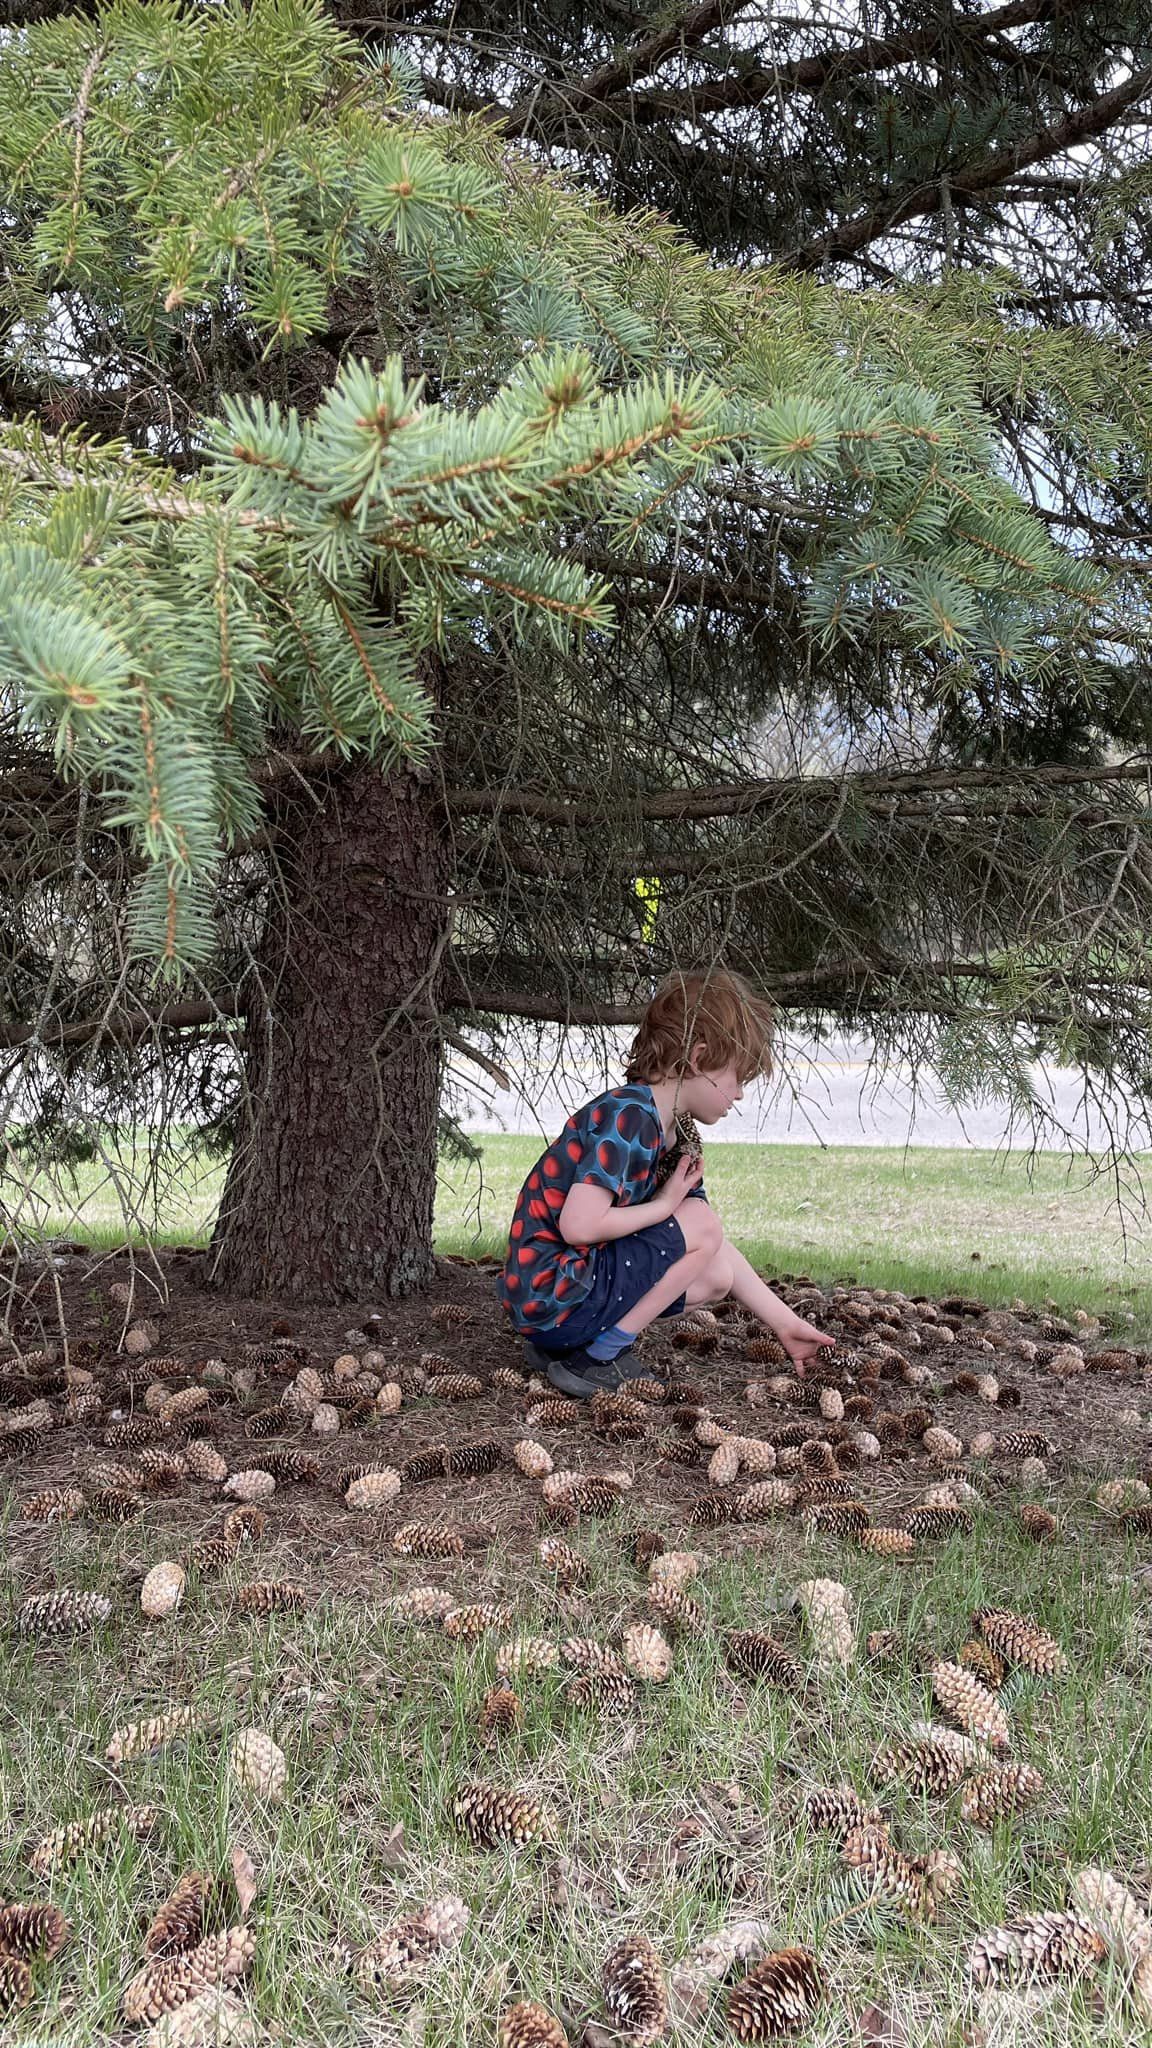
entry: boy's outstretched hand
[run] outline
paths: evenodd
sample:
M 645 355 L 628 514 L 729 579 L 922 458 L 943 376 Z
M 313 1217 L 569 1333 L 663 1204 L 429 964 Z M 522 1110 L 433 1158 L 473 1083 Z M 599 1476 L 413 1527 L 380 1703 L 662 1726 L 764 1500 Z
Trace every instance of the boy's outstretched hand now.
M 774 1333 L 794 1364 L 802 1367 L 816 1361 L 823 1347 L 832 1347 L 836 1340 L 799 1317 L 793 1317 L 787 1323 L 776 1327 Z

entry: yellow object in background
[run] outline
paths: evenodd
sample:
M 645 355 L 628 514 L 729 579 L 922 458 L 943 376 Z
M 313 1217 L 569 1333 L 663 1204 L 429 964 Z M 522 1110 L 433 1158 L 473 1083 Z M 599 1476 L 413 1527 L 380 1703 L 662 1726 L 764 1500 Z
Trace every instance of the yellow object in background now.
M 641 903 L 640 936 L 643 943 L 648 944 L 654 940 L 660 896 L 660 886 L 658 878 L 637 878 L 634 885 L 635 892 Z

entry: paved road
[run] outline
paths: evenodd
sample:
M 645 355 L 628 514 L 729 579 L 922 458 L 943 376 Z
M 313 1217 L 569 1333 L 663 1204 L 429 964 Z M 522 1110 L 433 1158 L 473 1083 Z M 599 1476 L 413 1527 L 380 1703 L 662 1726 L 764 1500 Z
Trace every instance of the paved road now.
M 990 1101 L 956 1110 L 922 1073 L 917 1099 L 907 1070 L 883 1075 L 870 1068 L 871 1045 L 867 1041 L 846 1039 L 789 1046 L 781 1073 L 769 1084 L 758 1084 L 709 1138 L 719 1140 L 902 1146 L 906 1143 L 947 1147 L 1028 1146 L 1032 1139 L 1026 1122 L 1013 1127 L 1004 1104 Z M 463 1120 L 469 1129 L 553 1136 L 571 1109 L 622 1077 L 623 1058 L 606 1072 L 600 1052 L 581 1034 L 572 1033 L 565 1047 L 558 1033 L 535 1070 L 515 1073 L 513 1093 L 471 1094 Z M 1096 1111 L 1085 1112 L 1081 1079 L 1072 1069 L 1035 1069 L 1032 1083 L 1058 1125 L 1039 1138 L 1045 1149 L 1081 1149 L 1087 1139 L 1095 1149 L 1107 1144 L 1105 1119 Z M 1129 1142 L 1144 1150 L 1152 1141 L 1147 1123 L 1140 1123 Z M 619 1043 L 622 1056 L 629 1035 L 622 1033 Z

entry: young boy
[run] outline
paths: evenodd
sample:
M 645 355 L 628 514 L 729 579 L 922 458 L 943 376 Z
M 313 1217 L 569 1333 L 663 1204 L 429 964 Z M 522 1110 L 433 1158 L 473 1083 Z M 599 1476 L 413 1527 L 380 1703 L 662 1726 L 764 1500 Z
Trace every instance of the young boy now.
M 626 1067 L 626 1085 L 605 1092 L 576 1112 L 530 1173 L 516 1202 L 506 1263 L 498 1287 L 509 1321 L 526 1339 L 529 1358 L 559 1391 L 585 1400 L 642 1372 L 631 1346 L 651 1321 L 732 1295 L 772 1330 L 795 1363 L 806 1364 L 835 1341 L 795 1315 L 729 1242 L 703 1191 L 699 1153 L 686 1148 L 676 1125 L 717 1124 L 741 1098 L 745 1083 L 771 1071 L 772 1008 L 737 975 L 720 971 L 669 977 L 658 989 L 644 1012 Z

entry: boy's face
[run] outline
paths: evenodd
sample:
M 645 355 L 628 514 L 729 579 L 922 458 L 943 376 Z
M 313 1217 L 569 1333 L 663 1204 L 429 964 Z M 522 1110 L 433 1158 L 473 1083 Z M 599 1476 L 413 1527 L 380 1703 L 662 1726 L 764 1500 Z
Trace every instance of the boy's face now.
M 722 1120 L 743 1096 L 744 1089 L 742 1073 L 733 1063 L 719 1068 L 697 1068 L 684 1074 L 679 1084 L 678 1107 L 692 1116 L 698 1123 L 712 1125 Z

